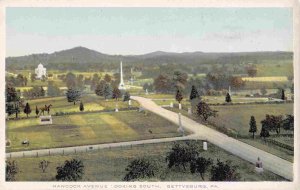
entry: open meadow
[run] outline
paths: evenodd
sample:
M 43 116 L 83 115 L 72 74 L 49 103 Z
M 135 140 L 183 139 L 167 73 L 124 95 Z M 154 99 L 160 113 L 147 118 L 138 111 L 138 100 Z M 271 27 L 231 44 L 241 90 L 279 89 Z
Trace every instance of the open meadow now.
M 82 160 L 84 167 L 84 175 L 82 181 L 122 181 L 126 173 L 125 168 L 133 159 L 137 158 L 146 157 L 156 162 L 159 169 L 159 174 L 157 177 L 149 179 L 151 181 L 201 181 L 200 175 L 192 174 L 189 169 L 185 170 L 176 168 L 168 169 L 166 161 L 165 162 L 166 153 L 170 151 L 172 146 L 175 143 L 161 143 L 157 144 L 139 145 L 138 146 L 108 149 L 104 149 L 96 152 L 81 153 L 61 156 L 56 156 L 33 158 L 20 158 L 10 159 L 16 161 L 20 170 L 16 177 L 18 181 L 55 181 L 56 167 L 63 164 L 65 160 L 75 158 Z M 208 150 L 200 152 L 200 155 L 206 158 L 212 158 L 215 164 L 218 158 L 222 161 L 231 160 L 233 165 L 238 166 L 237 171 L 241 177 L 241 181 L 284 181 L 286 180 L 268 171 L 264 171 L 263 173 L 259 174 L 254 171 L 254 165 L 235 156 L 211 144 L 208 144 Z M 49 160 L 50 164 L 44 174 L 39 167 L 39 162 L 43 160 Z M 209 181 L 209 172 L 207 172 L 204 180 Z M 202 145 L 202 141 L 196 141 L 201 147 Z
M 150 112 L 124 111 L 125 112 L 99 113 L 77 114 L 58 116 L 53 116 L 53 124 L 49 125 L 41 125 L 38 118 L 33 118 L 18 120 L 13 120 L 7 121 L 7 127 L 6 132 L 8 137 L 11 141 L 11 146 L 7 148 L 7 152 L 14 151 L 60 147 L 64 147 L 82 145 L 106 143 L 116 142 L 168 137 L 179 136 L 176 125 Z M 26 139 L 30 141 L 30 146 L 22 145 L 21 142 Z

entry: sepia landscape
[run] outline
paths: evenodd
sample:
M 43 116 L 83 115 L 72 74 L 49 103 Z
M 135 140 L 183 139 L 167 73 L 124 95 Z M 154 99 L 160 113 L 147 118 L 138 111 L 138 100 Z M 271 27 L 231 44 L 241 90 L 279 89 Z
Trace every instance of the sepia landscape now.
M 139 8 L 135 12 L 129 8 L 118 8 L 94 9 L 90 13 L 88 8 L 59 8 L 68 10 L 63 13 L 57 8 L 7 8 L 7 54 L 5 62 L 6 150 L 6 181 L 221 181 L 293 181 L 294 143 L 294 86 L 292 42 L 290 32 L 293 27 L 285 23 L 292 21 L 290 9 L 249 9 L 235 8 L 225 9 L 203 9 Z M 216 42 L 211 44 L 193 42 L 188 36 L 197 36 L 197 16 L 200 12 L 203 16 L 200 27 L 215 35 L 205 40 Z M 109 44 L 93 37 L 97 32 L 107 38 L 126 39 L 129 43 L 115 43 Z M 216 26 L 227 22 L 231 24 L 227 32 L 210 29 L 207 25 Z M 68 21 L 68 15 L 73 16 L 73 12 L 87 16 L 86 20 L 75 16 L 73 23 Z M 164 48 L 169 34 L 175 39 L 170 48 Z M 76 38 L 78 34 L 90 36 L 85 40 L 93 39 L 88 43 L 101 45 L 89 46 L 83 38 Z M 84 27 L 92 22 L 90 29 L 82 29 L 77 24 L 75 28 L 76 18 Z M 32 33 L 28 41 L 13 41 Z M 39 33 L 50 41 L 46 42 L 37 37 Z M 93 23 L 100 13 L 102 21 Z M 78 45 L 66 42 L 79 40 Z M 182 43 L 190 44 L 190 48 L 183 47 Z M 160 32 L 153 32 L 154 24 Z M 249 48 L 244 41 L 251 40 Z M 60 36 L 52 39 L 52 33 Z M 24 22 L 25 17 L 33 22 Z M 178 29 L 188 25 L 189 29 Z M 247 19 L 240 22 L 233 19 Z M 281 36 L 280 42 L 273 42 Z M 131 42 L 134 37 L 140 40 Z M 243 31 L 250 25 L 248 32 Z M 273 30 L 273 34 L 264 34 Z M 175 41 L 178 36 L 182 41 Z M 88 12 L 82 14 L 81 9 Z M 100 24 L 99 28 L 92 26 Z M 239 34 L 236 40 L 234 34 Z M 216 12 L 216 16 L 209 16 Z M 108 30 L 106 34 L 100 32 Z

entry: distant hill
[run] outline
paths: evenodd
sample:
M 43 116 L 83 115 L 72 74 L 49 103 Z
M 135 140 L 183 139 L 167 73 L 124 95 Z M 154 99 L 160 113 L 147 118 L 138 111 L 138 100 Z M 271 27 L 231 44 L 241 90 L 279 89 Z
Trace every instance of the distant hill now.
M 120 61 L 122 61 L 128 65 L 145 64 L 161 64 L 165 63 L 188 64 L 204 64 L 217 63 L 219 64 L 251 62 L 258 63 L 262 60 L 291 60 L 293 56 L 292 52 L 253 52 L 231 53 L 215 53 L 193 52 L 189 52 L 179 53 L 158 51 L 141 55 L 129 55 L 125 56 L 121 55 L 113 55 L 105 54 L 83 47 L 77 47 L 70 49 L 56 52 L 49 54 L 45 53 L 39 54 L 33 54 L 25 56 L 13 57 L 6 57 L 6 70 L 27 69 L 34 69 L 41 61 L 48 69 L 77 69 L 81 70 L 86 69 L 98 69 L 105 66 L 105 69 L 113 69 L 117 68 Z

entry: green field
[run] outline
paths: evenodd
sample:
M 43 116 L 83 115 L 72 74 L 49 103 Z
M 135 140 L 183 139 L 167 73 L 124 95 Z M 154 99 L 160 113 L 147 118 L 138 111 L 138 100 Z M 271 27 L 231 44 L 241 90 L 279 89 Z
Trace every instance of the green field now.
M 257 64 L 257 76 L 261 77 L 262 76 L 293 76 L 293 60 L 284 60 L 286 61 L 280 60 L 282 61 L 275 61 L 277 62 L 276 64 L 273 62 L 264 61 L 260 64 Z
M 177 127 L 172 123 L 152 113 L 140 113 L 136 111 L 127 111 L 125 112 L 77 114 L 60 116 L 53 116 L 53 125 L 39 125 L 39 118 L 33 118 L 18 120 L 13 120 L 7 121 L 7 128 L 6 132 L 8 137 L 12 142 L 12 146 L 7 149 L 7 151 L 16 151 L 32 149 L 72 146 L 88 144 L 95 144 L 112 142 L 116 142 L 137 140 L 178 136 Z M 27 138 L 30 142 L 30 146 L 21 145 L 21 142 Z M 149 132 L 150 129 L 152 133 Z
M 249 135 L 249 123 L 251 115 L 255 116 L 257 124 L 258 132 L 259 134 L 261 127 L 260 121 L 264 119 L 266 114 L 277 115 L 293 114 L 293 104 L 287 103 L 285 104 L 265 104 L 247 105 L 243 105 L 221 106 L 212 106 L 212 108 L 218 111 L 218 116 L 214 118 L 209 118 L 209 122 L 210 121 L 214 122 L 217 126 L 223 126 L 229 129 L 235 130 L 240 134 L 245 135 Z
M 52 104 L 52 106 L 50 112 L 51 115 L 56 115 L 54 114 L 64 112 L 64 113 L 73 112 L 80 112 L 79 107 L 79 103 L 78 103 L 74 105 L 73 102 L 68 102 L 66 96 L 63 96 L 59 97 L 55 97 L 43 98 L 25 101 L 29 103 L 32 111 L 30 115 L 35 117 L 35 111 L 36 105 L 38 108 L 42 108 L 46 105 L 48 105 Z M 110 110 L 114 110 L 117 104 L 118 108 L 128 108 L 128 102 L 123 102 L 122 100 L 116 101 L 112 99 L 106 101 L 103 97 L 98 96 L 91 94 L 87 94 L 82 96 L 81 101 L 83 102 L 84 106 L 84 111 L 93 111 Z M 132 100 L 132 107 L 138 107 L 139 105 L 137 102 Z M 25 117 L 25 115 L 22 109 L 21 109 L 20 117 Z M 10 117 L 15 117 L 15 115 L 11 115 Z
M 161 143 L 159 144 L 152 144 L 121 148 L 114 148 L 110 150 L 104 149 L 97 152 L 82 153 L 75 155 L 56 156 L 33 158 L 18 158 L 14 159 L 19 167 L 20 172 L 16 175 L 17 181 L 51 181 L 55 180 L 56 171 L 56 167 L 62 165 L 65 160 L 75 158 L 82 160 L 85 167 L 84 170 L 85 173 L 83 177 L 82 181 L 121 181 L 125 175 L 125 168 L 132 160 L 138 157 L 147 157 L 156 161 L 159 169 L 159 176 L 154 179 L 150 179 L 150 181 L 202 181 L 199 175 L 192 175 L 188 169 L 185 171 L 177 169 L 168 169 L 165 160 L 166 153 L 170 151 L 173 143 Z M 211 144 L 208 144 L 208 150 L 200 153 L 200 155 L 209 158 L 209 157 L 213 159 L 215 164 L 218 158 L 222 161 L 231 160 L 233 165 L 238 166 L 237 171 L 241 177 L 241 181 L 285 181 L 284 179 L 268 171 L 264 171 L 261 175 L 254 171 L 254 165 L 235 156 Z M 50 161 L 49 167 L 47 168 L 46 173 L 42 173 L 42 172 L 38 165 L 41 160 L 46 160 Z M 209 172 L 206 173 L 205 180 L 209 180 Z M 201 147 L 202 142 L 198 141 L 198 142 Z

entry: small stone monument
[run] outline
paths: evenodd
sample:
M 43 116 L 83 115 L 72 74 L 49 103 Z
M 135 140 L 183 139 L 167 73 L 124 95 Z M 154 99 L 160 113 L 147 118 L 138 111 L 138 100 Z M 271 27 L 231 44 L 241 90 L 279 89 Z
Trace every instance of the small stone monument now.
M 40 116 L 40 124 L 43 125 L 52 124 L 52 116 L 50 115 L 46 116 Z
M 118 109 L 118 105 L 116 104 L 115 108 L 115 112 L 116 112 L 120 111 Z
M 205 150 L 206 152 L 207 148 L 207 142 L 205 141 L 203 141 L 203 150 Z
M 181 113 L 178 113 L 178 119 L 179 125 L 178 132 L 182 133 L 182 136 L 184 136 L 184 130 L 182 126 Z
M 258 156 L 255 166 L 255 171 L 258 173 L 262 173 L 264 170 L 262 166 L 262 162 Z
M 10 147 L 11 146 L 11 142 L 10 139 L 6 139 L 6 147 Z
M 191 115 L 192 115 L 192 109 L 190 108 L 188 108 L 188 114 Z
M 133 105 L 132 104 L 131 100 L 129 100 L 128 103 L 129 106 Z
M 148 89 L 146 89 L 145 92 L 146 95 L 150 94 L 148 93 Z
M 174 106 L 172 101 L 170 104 L 170 108 L 173 108 Z
M 180 102 L 179 104 L 179 110 L 183 109 L 182 108 L 182 106 Z

